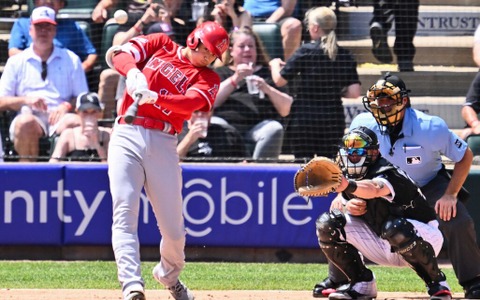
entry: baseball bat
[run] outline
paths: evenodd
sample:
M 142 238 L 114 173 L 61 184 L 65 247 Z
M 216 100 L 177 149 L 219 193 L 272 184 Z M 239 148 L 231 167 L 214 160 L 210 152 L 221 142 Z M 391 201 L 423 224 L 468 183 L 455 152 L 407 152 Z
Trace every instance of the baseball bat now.
M 136 116 L 140 100 L 141 100 L 143 94 L 139 93 L 137 94 L 136 94 L 134 98 L 134 102 L 130 105 L 126 112 L 124 119 L 127 124 L 131 124 Z

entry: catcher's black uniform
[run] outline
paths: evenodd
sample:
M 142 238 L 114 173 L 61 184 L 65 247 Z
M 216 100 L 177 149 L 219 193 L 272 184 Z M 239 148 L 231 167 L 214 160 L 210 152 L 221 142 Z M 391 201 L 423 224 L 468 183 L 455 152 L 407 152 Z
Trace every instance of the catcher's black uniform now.
M 381 156 L 369 169 L 364 179 L 385 178 L 391 185 L 395 193 L 393 200 L 389 202 L 385 199 L 381 198 L 375 199 L 369 199 L 367 202 L 367 212 L 362 216 L 375 232 L 380 236 L 381 227 L 389 217 L 402 217 L 417 220 L 427 224 L 430 220 L 435 220 L 436 216 L 434 209 L 430 207 L 421 191 L 407 174 L 391 164 Z M 353 196 L 344 192 L 342 196 L 349 201 Z
M 367 211 L 364 215 L 357 217 L 350 216 L 350 222 L 356 218 L 362 218 L 377 236 L 389 243 L 391 252 L 397 254 L 403 258 L 426 284 L 430 295 L 449 295 L 448 287 L 443 286 L 446 279 L 445 275 L 438 267 L 435 251 L 431 244 L 418 235 L 415 226 L 406 219 L 416 220 L 426 224 L 436 219 L 435 211 L 431 208 L 418 187 L 405 173 L 388 162 L 380 156 L 369 169 L 364 179 L 384 178 L 391 185 L 393 198 L 391 202 L 383 198 L 367 199 Z M 354 299 L 361 294 L 361 282 L 369 282 L 363 285 L 374 287 L 374 278 L 372 272 L 364 264 L 356 247 L 349 243 L 349 236 L 353 231 L 343 230 L 348 222 L 344 215 L 337 210 L 322 214 L 317 220 L 316 225 L 319 244 L 323 252 L 329 261 L 330 276 L 334 275 L 333 279 L 336 283 L 341 276 L 335 274 L 340 270 L 346 277 L 346 281 L 350 283 L 349 288 L 340 292 L 339 296 L 348 295 Z M 366 244 L 357 240 L 364 238 L 369 239 L 369 235 L 362 236 L 354 238 L 360 245 Z M 342 195 L 347 201 L 355 197 L 344 192 Z M 382 255 L 382 248 L 369 253 L 373 255 Z M 370 296 L 375 297 L 377 292 L 368 291 Z M 371 247 L 382 247 L 372 241 Z M 370 250 L 363 249 L 365 256 Z

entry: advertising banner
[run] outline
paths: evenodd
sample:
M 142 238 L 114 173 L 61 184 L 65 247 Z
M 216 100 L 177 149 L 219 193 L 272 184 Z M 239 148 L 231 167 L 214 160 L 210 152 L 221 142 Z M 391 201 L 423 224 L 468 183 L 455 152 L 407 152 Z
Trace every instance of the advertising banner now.
M 215 164 L 182 164 L 183 174 L 183 204 L 188 246 L 254 247 L 318 247 L 315 232 L 315 220 L 322 213 L 327 211 L 334 196 L 308 199 L 297 196 L 293 188 L 293 176 L 299 165 Z M 111 245 L 112 208 L 106 164 L 4 164 L 0 167 L 1 193 L 2 199 L 0 206 L 0 245 L 26 244 L 45 245 Z M 139 226 L 139 237 L 142 245 L 158 245 L 160 236 L 154 215 L 145 193 L 140 197 Z

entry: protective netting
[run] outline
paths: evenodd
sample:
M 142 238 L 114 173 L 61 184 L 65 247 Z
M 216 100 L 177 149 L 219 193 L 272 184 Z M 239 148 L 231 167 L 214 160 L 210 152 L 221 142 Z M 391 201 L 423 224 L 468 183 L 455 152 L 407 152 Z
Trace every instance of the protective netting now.
M 354 116 L 366 111 L 361 100 L 369 87 L 387 71 L 398 74 L 405 82 L 409 90 L 413 107 L 443 117 L 452 130 L 460 131 L 465 125 L 460 111 L 470 84 L 479 69 L 472 59 L 473 36 L 480 19 L 480 7 L 471 1 L 375 1 L 299 1 L 293 15 L 300 23 L 300 43 L 282 44 L 282 20 L 275 26 L 267 17 L 255 16 L 251 27 L 260 40 L 270 59 L 290 57 L 295 63 L 287 64 L 288 69 L 279 73 L 289 82 L 280 89 L 274 84 L 268 63 L 262 65 L 258 59 L 255 65 L 262 69 L 254 73 L 263 78 L 267 84 L 292 98 L 293 102 L 286 115 L 275 109 L 270 95 L 263 92 L 249 94 L 246 79 L 236 82 L 232 97 L 215 109 L 205 138 L 195 139 L 181 157 L 183 161 L 218 162 L 305 162 L 315 155 L 331 157 L 336 153 L 341 138 Z M 58 19 L 74 19 L 88 37 L 96 50 L 98 58 L 92 69 L 86 73 L 90 91 L 98 93 L 105 107 L 99 126 L 112 127 L 116 114 L 116 102 L 122 95 L 123 79 L 107 67 L 104 59 L 106 50 L 112 45 L 113 35 L 119 30 L 130 30 L 144 13 L 134 11 L 128 14 L 128 22 L 122 26 L 113 21 L 94 23 L 90 14 L 98 1 L 68 0 L 66 6 L 58 12 Z M 0 59 L 2 72 L 8 56 L 8 45 L 13 22 L 20 17 L 28 17 L 33 3 L 3 0 L 0 22 Z M 178 43 L 184 45 L 187 37 L 197 23 L 192 17 L 192 0 L 184 0 L 169 26 L 162 24 L 148 27 L 150 32 L 166 32 Z M 10 138 L 9 126 L 16 113 L 8 107 L 1 107 L 0 125 L 5 161 L 17 161 L 19 157 Z M 327 22 L 326 13 L 319 13 L 311 18 L 305 18 L 306 12 L 318 5 L 330 6 L 336 17 L 336 28 Z M 41 138 L 39 156 L 32 159 L 48 161 L 55 145 L 52 138 Z M 230 78 L 235 71 L 227 59 L 225 68 L 215 63 L 222 81 Z M 327 35 L 321 44 L 313 42 L 310 34 L 322 26 Z M 236 1 L 207 1 L 204 17 L 207 21 L 216 3 Z M 332 60 L 330 44 L 332 34 L 328 35 L 330 31 L 334 32 L 338 47 Z M 355 83 L 361 84 L 358 96 L 350 99 L 344 96 L 355 95 L 349 88 L 355 89 Z M 229 32 L 242 30 L 227 22 Z M 109 9 L 109 20 L 120 7 Z M 189 129 L 187 124 L 179 139 L 184 139 Z M 244 7 L 259 8 L 247 0 Z M 288 44 L 296 46 L 288 51 L 284 46 Z M 268 119 L 277 121 L 263 126 Z M 122 8 L 127 11 L 132 8 L 124 4 Z

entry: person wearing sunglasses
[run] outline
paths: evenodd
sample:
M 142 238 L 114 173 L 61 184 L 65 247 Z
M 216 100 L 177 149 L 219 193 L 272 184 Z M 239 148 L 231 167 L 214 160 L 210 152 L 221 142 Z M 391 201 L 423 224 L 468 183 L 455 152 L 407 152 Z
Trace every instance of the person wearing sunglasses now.
M 340 287 L 328 294 L 327 291 L 314 297 L 328 296 L 329 299 L 374 299 L 377 295 L 376 278 L 372 271 L 364 264 L 362 256 L 379 265 L 412 268 L 425 283 L 430 299 L 440 300 L 451 299 L 451 293 L 444 274 L 440 269 L 436 258 L 442 248 L 443 240 L 434 211 L 430 206 L 416 184 L 402 171 L 390 163 L 380 155 L 377 135 L 366 127 L 361 126 L 353 129 L 343 137 L 337 158 L 343 170 L 344 175 L 337 192 L 341 192 L 332 204 L 330 211 L 322 214 L 316 221 L 318 242 L 330 265 L 334 265 L 346 275 L 346 279 Z M 326 280 L 337 280 L 333 277 Z
M 10 137 L 21 162 L 27 162 L 36 161 L 39 157 L 39 138 L 44 137 L 49 137 L 56 133 L 60 134 L 63 129 L 80 125 L 79 117 L 73 113 L 74 102 L 77 96 L 88 91 L 87 81 L 80 58 L 70 50 L 55 46 L 54 41 L 57 28 L 57 23 L 54 10 L 50 7 L 43 6 L 35 8 L 32 12 L 31 17 L 30 35 L 33 41 L 29 48 L 16 55 L 12 56 L 8 59 L 0 81 L 0 110 L 10 110 L 19 112 L 10 125 Z

